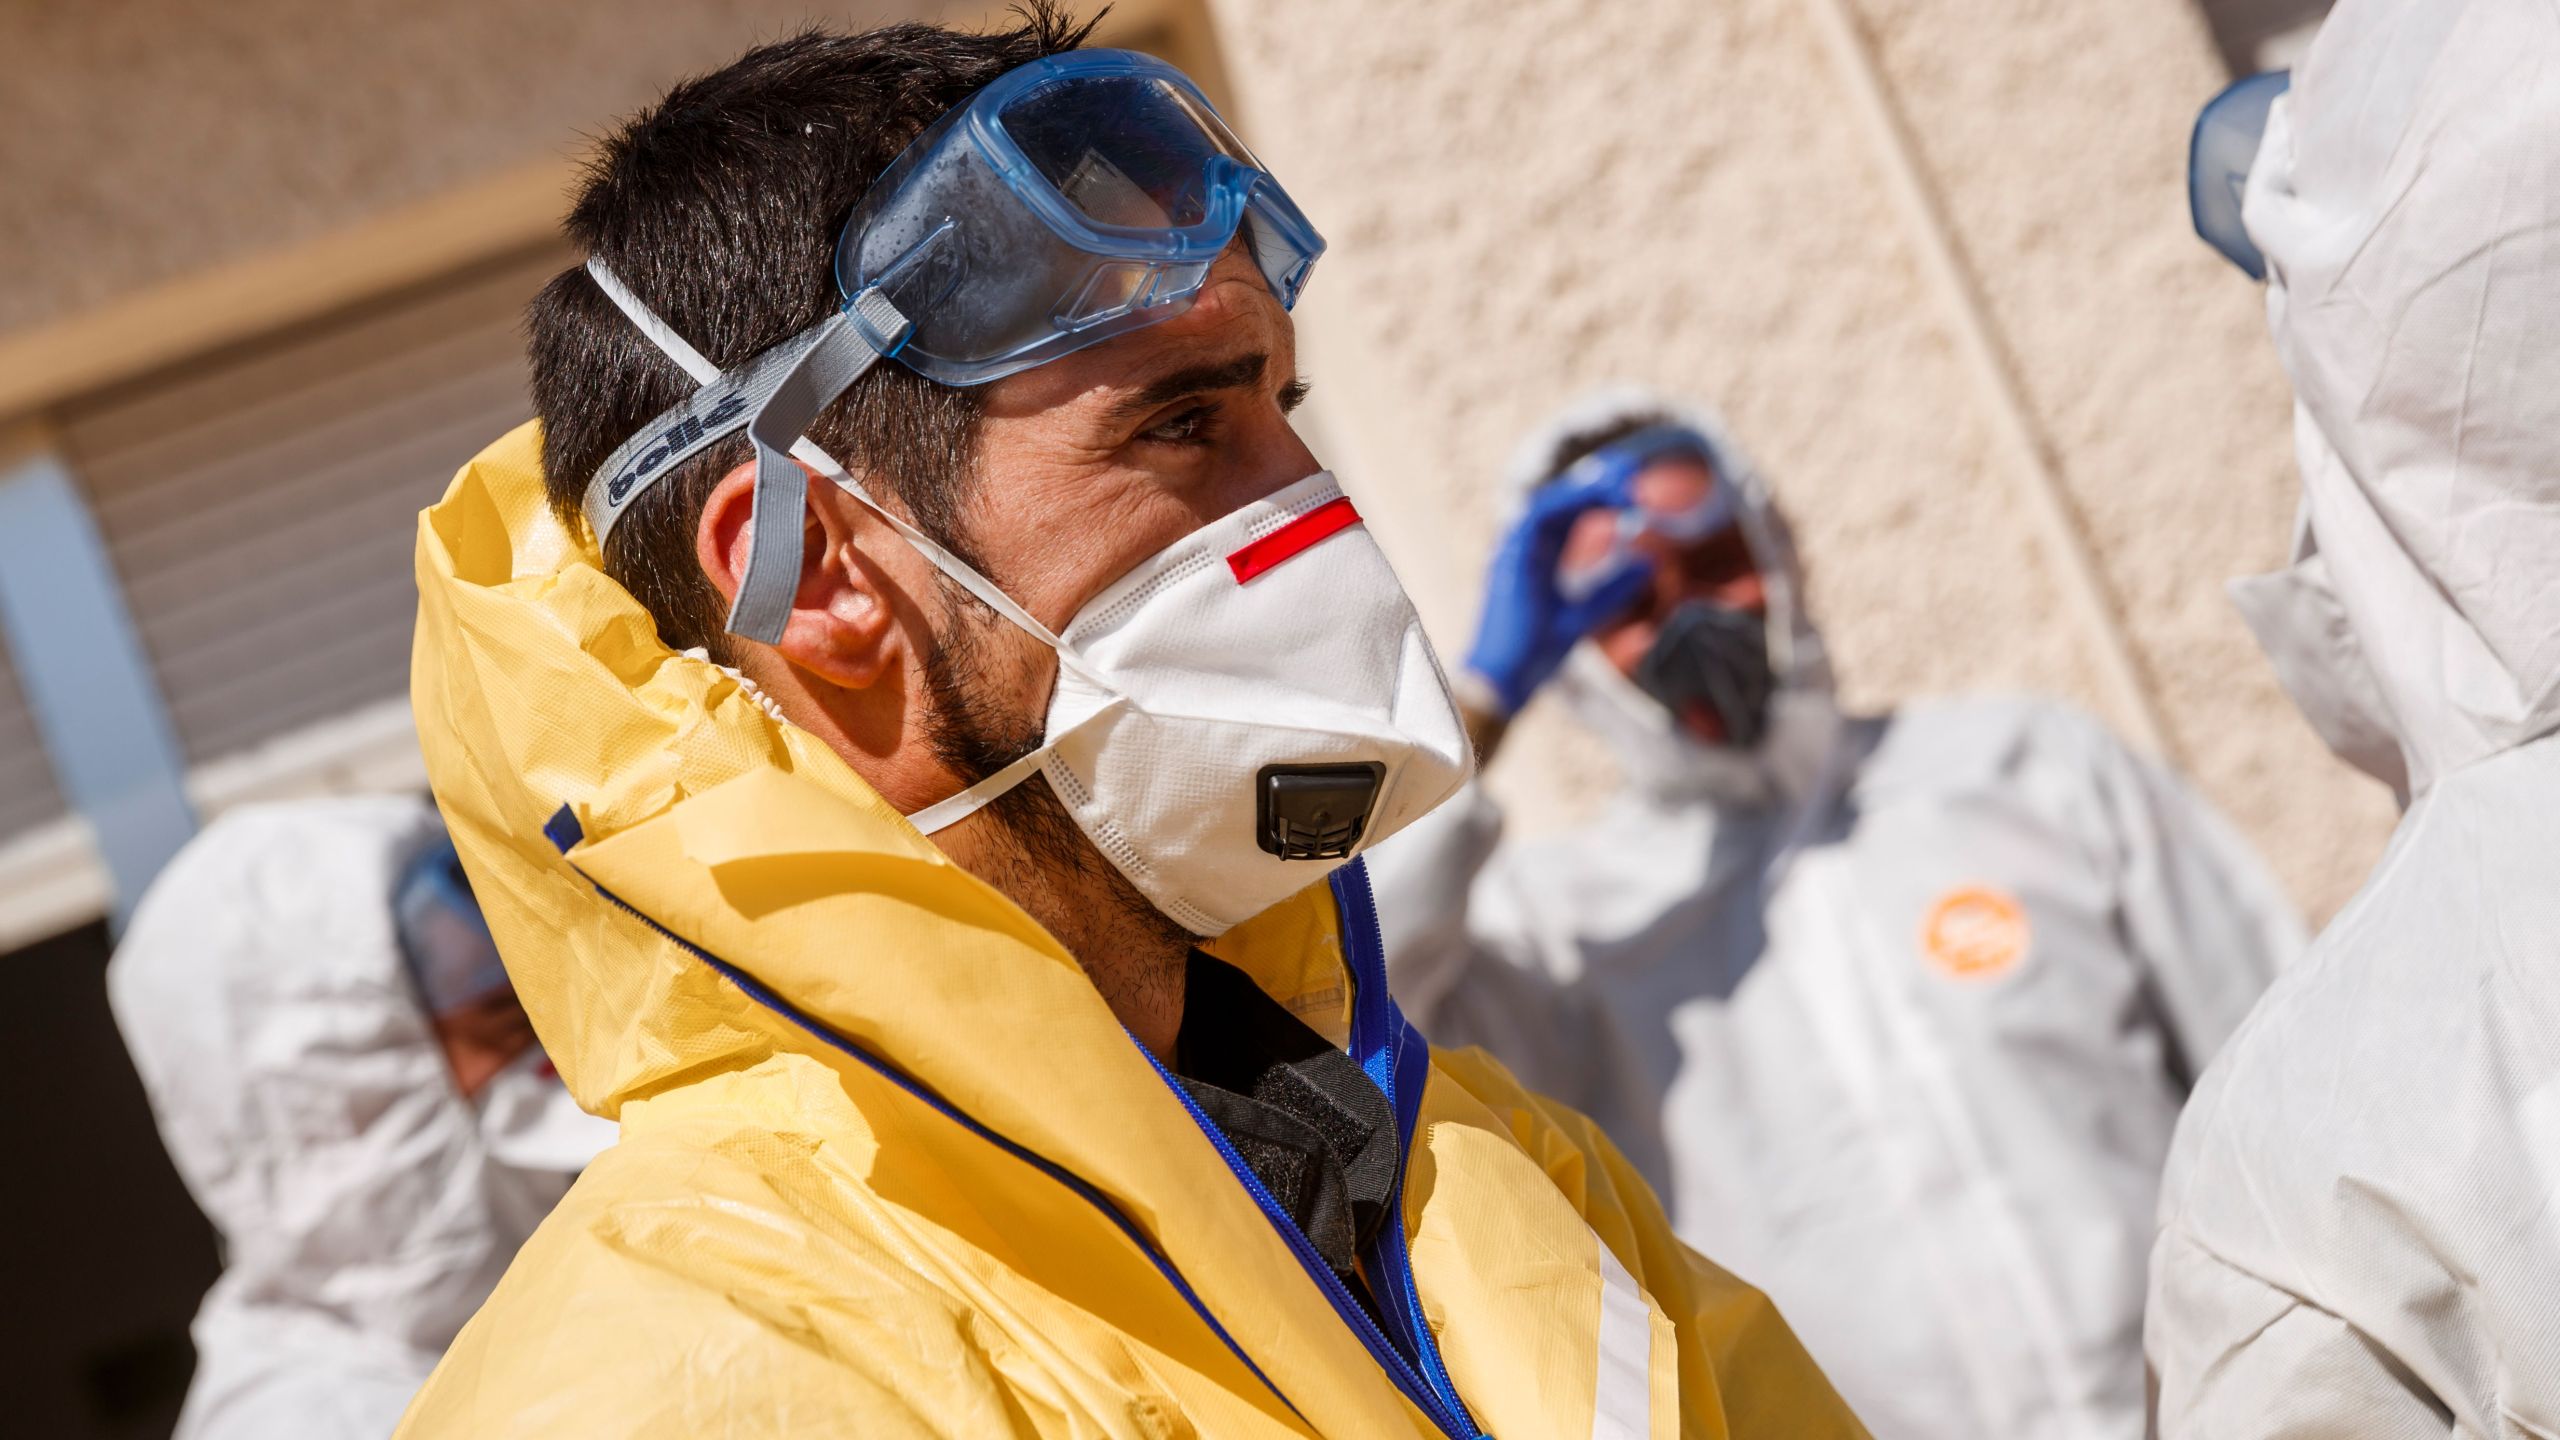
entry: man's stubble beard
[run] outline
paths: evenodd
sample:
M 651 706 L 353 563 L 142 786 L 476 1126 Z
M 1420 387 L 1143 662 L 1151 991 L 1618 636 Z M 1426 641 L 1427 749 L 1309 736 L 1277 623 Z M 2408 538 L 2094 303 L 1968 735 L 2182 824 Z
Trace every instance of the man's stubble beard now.
M 1189 931 L 1166 916 L 1094 846 L 1042 774 L 1035 773 L 979 811 L 995 829 L 986 878 L 1021 904 L 1065 944 L 1107 998 L 1124 993 L 1132 999 L 1180 1008 L 1184 981 L 1181 961 L 1195 941 Z M 955 582 L 937 572 L 934 580 L 945 620 L 921 666 L 927 704 L 922 735 L 940 761 L 973 785 L 1043 744 L 1046 715 L 1014 713 L 998 700 L 991 628 L 1008 623 Z

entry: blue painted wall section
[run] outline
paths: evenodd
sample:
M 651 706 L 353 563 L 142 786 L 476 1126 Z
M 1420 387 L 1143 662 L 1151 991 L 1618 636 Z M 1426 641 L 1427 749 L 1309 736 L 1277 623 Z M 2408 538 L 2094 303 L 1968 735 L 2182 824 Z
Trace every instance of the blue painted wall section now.
M 0 464 L 0 618 L 19 680 L 65 797 L 88 821 L 115 892 L 112 920 L 119 928 L 148 883 L 197 827 L 184 787 L 184 757 L 104 544 L 72 474 L 56 452 L 40 450 Z

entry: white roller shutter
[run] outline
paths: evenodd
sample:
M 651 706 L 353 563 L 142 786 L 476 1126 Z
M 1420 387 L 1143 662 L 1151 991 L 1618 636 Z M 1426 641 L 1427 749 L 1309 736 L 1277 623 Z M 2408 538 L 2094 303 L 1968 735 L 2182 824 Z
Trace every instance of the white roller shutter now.
M 520 312 L 541 284 L 570 261 L 563 251 L 505 261 L 88 401 L 59 416 L 64 448 L 91 501 L 191 767 L 227 759 L 405 695 L 415 598 L 412 570 L 415 518 L 477 449 L 527 417 Z

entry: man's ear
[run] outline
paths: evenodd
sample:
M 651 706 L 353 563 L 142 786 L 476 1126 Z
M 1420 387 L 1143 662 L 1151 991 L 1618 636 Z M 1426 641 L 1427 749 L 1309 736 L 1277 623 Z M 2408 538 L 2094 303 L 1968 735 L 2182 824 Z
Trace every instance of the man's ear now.
M 800 569 L 792 607 L 776 651 L 785 661 L 846 689 L 867 688 L 891 667 L 900 639 L 881 573 L 860 552 L 845 514 L 820 500 L 827 482 L 813 474 L 801 513 L 786 520 L 801 526 Z M 754 526 L 786 518 L 753 516 L 756 464 L 750 459 L 723 476 L 706 499 L 697 530 L 697 558 L 707 578 L 724 598 L 734 603 L 746 566 Z

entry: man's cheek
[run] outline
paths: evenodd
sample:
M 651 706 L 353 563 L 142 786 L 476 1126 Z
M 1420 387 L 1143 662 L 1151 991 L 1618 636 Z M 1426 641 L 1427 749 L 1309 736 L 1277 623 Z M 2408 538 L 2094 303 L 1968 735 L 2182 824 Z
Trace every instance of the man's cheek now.
M 997 642 L 1004 645 L 1008 661 L 1004 669 L 1012 709 L 1027 722 L 1030 729 L 1043 731 L 1058 672 L 1058 657 L 1045 644 L 1012 625 L 999 621 L 1004 636 Z
M 1716 604 L 1744 612 L 1765 614 L 1768 601 L 1768 589 L 1765 577 L 1756 571 L 1748 571 L 1722 580 L 1707 588 L 1704 598 Z
M 1640 661 L 1652 644 L 1659 630 L 1658 622 L 1648 615 L 1607 626 L 1592 637 L 1606 659 L 1622 673 L 1632 678 Z

